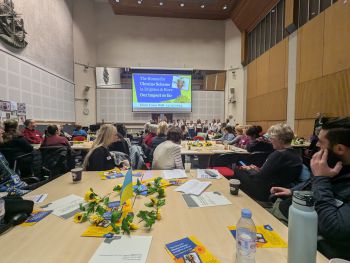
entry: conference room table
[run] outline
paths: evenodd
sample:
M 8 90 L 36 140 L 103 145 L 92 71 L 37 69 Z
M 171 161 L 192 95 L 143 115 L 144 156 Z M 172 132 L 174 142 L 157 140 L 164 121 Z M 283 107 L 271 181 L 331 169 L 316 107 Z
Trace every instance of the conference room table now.
M 214 141 L 209 141 L 211 142 L 211 146 L 194 146 L 190 145 L 190 149 L 188 145 L 189 141 L 182 141 L 181 146 L 181 155 L 193 156 L 197 156 L 198 160 L 199 168 L 204 168 L 202 169 L 209 167 L 211 158 L 214 155 L 226 154 L 245 155 L 249 155 L 250 153 L 244 149 L 239 148 L 232 145 L 227 145 L 225 150 L 225 145 L 217 143 Z M 204 141 L 201 142 L 204 143 Z
M 93 142 L 82 142 L 76 143 L 70 142 L 71 144 L 71 149 L 76 150 L 89 151 L 91 149 Z M 38 150 L 39 149 L 41 145 L 39 144 L 32 144 L 33 148 L 36 150 Z
M 188 208 L 180 193 L 174 191 L 175 186 L 166 187 L 166 205 L 162 207 L 162 219 L 156 222 L 151 231 L 141 228 L 131 235 L 152 236 L 152 240 L 147 260 L 148 263 L 160 263 L 173 262 L 165 249 L 165 244 L 193 235 L 202 242 L 205 247 L 222 263 L 233 263 L 236 250 L 236 244 L 234 239 L 227 227 L 236 224 L 240 217 L 241 208 L 249 208 L 252 212 L 255 225 L 269 224 L 286 242 L 288 238 L 288 228 L 280 222 L 240 190 L 238 196 L 231 195 L 229 191 L 229 182 L 224 178 L 220 179 L 203 179 L 206 181 L 211 180 L 212 184 L 206 191 L 217 191 L 223 194 L 232 204 L 228 205 L 197 208 Z M 78 224 L 73 222 L 73 218 L 65 220 L 51 214 L 33 226 L 17 226 L 0 237 L 1 256 L 0 260 L 2 263 L 15 262 L 37 263 L 42 262 L 88 262 L 91 257 L 102 242 L 102 238 L 80 236 L 89 225 L 89 222 Z M 84 197 L 85 192 L 91 187 L 100 195 L 105 195 L 112 192 L 112 188 L 117 184 L 122 183 L 123 178 L 107 180 L 101 180 L 97 172 L 84 172 L 82 181 L 78 183 L 73 183 L 70 172 L 28 194 L 31 195 L 47 193 L 47 199 L 39 205 L 44 205 L 71 194 L 75 194 Z M 256 263 L 287 262 L 287 248 L 257 248 Z M 134 213 L 145 208 L 146 197 L 138 197 L 135 203 Z M 317 253 L 317 263 L 329 262 L 325 257 Z M 192 170 L 189 176 L 190 180 L 196 177 L 196 170 Z M 152 171 L 152 175 L 161 176 L 161 171 Z M 118 201 L 117 195 L 113 193 L 110 198 Z

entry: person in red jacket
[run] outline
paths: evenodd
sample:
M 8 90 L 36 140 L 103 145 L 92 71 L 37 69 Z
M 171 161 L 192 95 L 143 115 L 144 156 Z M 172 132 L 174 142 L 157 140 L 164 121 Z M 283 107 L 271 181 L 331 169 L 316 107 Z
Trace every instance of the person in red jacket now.
M 68 141 L 65 137 L 59 136 L 59 130 L 57 126 L 58 125 L 49 125 L 46 130 L 45 137 L 42 143 L 41 144 L 42 147 L 59 146 L 66 146 L 70 148 L 70 145 Z
M 41 144 L 41 143 L 43 140 L 42 134 L 37 130 L 35 130 L 36 124 L 35 120 L 29 119 L 28 119 L 24 122 L 25 128 L 22 132 L 23 135 L 27 141 L 31 144 Z

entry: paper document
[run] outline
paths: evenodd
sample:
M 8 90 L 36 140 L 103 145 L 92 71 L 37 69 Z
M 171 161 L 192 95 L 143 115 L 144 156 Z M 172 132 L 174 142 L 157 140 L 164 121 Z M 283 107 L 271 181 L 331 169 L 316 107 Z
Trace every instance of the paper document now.
M 228 199 L 224 197 L 221 193 L 217 192 L 206 192 L 198 196 L 186 194 L 182 194 L 185 201 L 189 208 L 214 206 L 227 205 L 232 204 Z
M 79 205 L 84 202 L 84 199 L 81 197 L 73 194 L 57 200 L 42 207 L 45 210 L 53 210 L 52 214 L 53 214 L 60 217 L 64 219 L 67 219 L 75 215 L 75 213 L 80 212 Z
M 197 172 L 197 178 L 202 179 L 218 179 L 222 178 L 221 174 L 216 170 L 214 169 L 198 169 Z M 214 177 L 210 176 L 207 172 L 206 174 L 206 170 L 208 170 L 216 174 L 218 176 Z
M 38 195 L 27 196 L 23 197 L 23 198 L 27 200 L 31 200 L 35 203 L 40 203 L 42 202 L 47 198 L 48 194 L 40 194 Z
M 167 180 L 173 179 L 177 179 L 186 178 L 188 177 L 185 172 L 184 170 L 179 169 L 176 169 L 172 170 L 164 170 L 163 173 L 163 178 Z
M 152 236 L 117 236 L 113 238 L 105 239 L 95 252 L 91 259 L 90 258 L 89 263 L 145 263 L 147 259 L 148 252 L 151 244 Z
M 210 186 L 211 182 L 202 182 L 195 179 L 188 181 L 175 189 L 173 191 L 182 192 L 186 194 L 200 195 L 206 188 Z

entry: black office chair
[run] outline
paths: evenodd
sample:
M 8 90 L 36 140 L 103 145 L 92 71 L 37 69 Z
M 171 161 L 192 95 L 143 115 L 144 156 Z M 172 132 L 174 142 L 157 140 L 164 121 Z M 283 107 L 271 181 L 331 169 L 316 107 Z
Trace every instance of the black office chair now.
M 70 148 L 66 146 L 48 146 L 44 147 L 40 147 L 40 149 L 42 160 L 42 166 L 46 168 L 46 169 L 50 171 L 50 180 L 51 180 L 71 170 L 74 166 L 74 161 L 71 154 Z

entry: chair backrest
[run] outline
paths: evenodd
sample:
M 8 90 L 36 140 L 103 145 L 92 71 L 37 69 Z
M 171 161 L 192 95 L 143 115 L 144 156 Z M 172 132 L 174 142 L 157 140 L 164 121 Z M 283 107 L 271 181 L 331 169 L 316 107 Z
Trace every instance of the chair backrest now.
M 46 147 L 41 147 L 40 150 L 42 157 L 42 163 L 43 167 L 47 168 L 51 172 L 51 176 L 55 177 L 55 176 L 63 174 L 67 172 L 71 168 L 69 164 L 70 152 L 69 148 L 66 146 L 50 146 Z
M 251 154 L 246 156 L 245 160 L 247 165 L 248 165 L 252 164 L 258 166 L 256 167 L 261 167 L 265 162 L 267 158 L 271 152 L 252 152 Z

